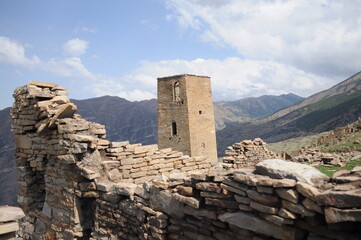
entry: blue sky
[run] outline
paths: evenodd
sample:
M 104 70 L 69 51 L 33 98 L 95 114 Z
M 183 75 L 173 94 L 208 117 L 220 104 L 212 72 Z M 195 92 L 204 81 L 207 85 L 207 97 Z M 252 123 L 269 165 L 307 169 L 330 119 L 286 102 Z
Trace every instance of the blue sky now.
M 106 95 L 116 95 L 133 101 L 147 99 L 156 97 L 156 78 L 170 75 L 186 73 L 211 76 L 213 95 L 215 100 L 234 100 L 242 98 L 267 94 L 280 94 L 292 92 L 305 97 L 328 88 L 361 70 L 361 2 L 354 0 L 339 1 L 313 0 L 240 1 L 236 0 L 144 0 L 120 1 L 80 0 L 76 1 L 64 0 L 31 1 L 3 0 L 0 4 L 0 109 L 11 106 L 13 100 L 11 96 L 16 87 L 24 85 L 30 80 L 54 82 L 69 89 L 70 98 L 82 99 Z

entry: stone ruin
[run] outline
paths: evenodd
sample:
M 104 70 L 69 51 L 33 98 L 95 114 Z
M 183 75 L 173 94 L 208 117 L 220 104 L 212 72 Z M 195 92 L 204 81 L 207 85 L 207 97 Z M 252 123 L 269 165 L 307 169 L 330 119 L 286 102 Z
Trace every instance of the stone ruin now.
M 223 162 L 232 164 L 232 168 L 245 168 L 254 167 L 258 163 L 262 161 L 262 160 L 275 158 L 277 155 L 271 151 L 266 148 L 266 144 L 261 138 L 257 138 L 252 141 L 250 140 L 244 140 L 239 143 L 236 143 L 226 149 L 225 154 L 223 158 Z
M 359 117 L 357 121 L 352 124 L 348 124 L 347 126 L 337 128 L 329 132 L 331 133 L 328 134 L 320 137 L 316 145 L 316 146 L 319 145 L 326 144 L 324 145 L 330 144 L 334 144 L 340 142 L 345 135 L 352 133 L 361 131 L 361 117 Z
M 361 158 L 361 153 L 350 149 L 346 147 L 340 154 L 336 153 L 323 153 L 319 147 L 321 145 L 328 146 L 334 144 L 340 144 L 348 134 L 359 132 L 361 131 L 361 117 L 359 117 L 357 121 L 351 124 L 345 125 L 347 126 L 337 128 L 331 131 L 326 135 L 322 136 L 318 139 L 317 143 L 311 145 L 307 147 L 302 147 L 297 156 L 289 158 L 293 160 L 293 161 L 315 165 L 335 166 L 342 167 L 346 165 L 347 159 L 355 160 Z M 361 143 L 360 139 L 356 140 L 355 139 L 355 143 Z M 341 149 L 337 151 L 342 151 Z
M 18 202 L 26 216 L 20 220 L 19 236 L 23 239 L 109 239 L 189 240 L 280 239 L 286 240 L 299 239 L 317 240 L 322 239 L 361 239 L 361 168 L 356 166 L 349 174 L 330 179 L 310 166 L 274 159 L 258 162 L 254 169 L 240 169 L 237 164 L 210 162 L 204 157 L 190 157 L 169 149 L 158 149 L 156 145 L 143 146 L 126 142 L 110 142 L 105 138 L 106 132 L 103 125 L 86 121 L 76 114 L 76 106 L 68 100 L 66 89 L 55 84 L 32 81 L 27 85 L 16 89 L 14 93 L 15 102 L 11 113 L 16 145 L 16 163 L 19 173 L 19 189 Z

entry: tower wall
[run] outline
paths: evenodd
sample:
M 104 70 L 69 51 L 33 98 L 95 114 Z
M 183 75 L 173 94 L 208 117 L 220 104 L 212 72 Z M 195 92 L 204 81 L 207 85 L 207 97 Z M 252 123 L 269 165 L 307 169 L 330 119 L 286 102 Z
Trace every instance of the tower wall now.
M 165 148 L 170 147 L 175 150 L 181 151 L 185 154 L 192 156 L 206 156 L 209 160 L 216 161 L 217 157 L 214 116 L 210 79 L 209 77 L 189 75 L 180 75 L 170 77 L 158 78 L 158 142 L 159 148 Z

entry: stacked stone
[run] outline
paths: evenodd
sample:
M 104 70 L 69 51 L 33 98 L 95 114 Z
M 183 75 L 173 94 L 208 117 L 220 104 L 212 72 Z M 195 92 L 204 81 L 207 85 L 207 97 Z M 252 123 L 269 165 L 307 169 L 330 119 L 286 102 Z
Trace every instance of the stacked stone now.
M 255 138 L 253 141 L 249 140 L 243 140 L 242 142 L 233 144 L 232 146 L 228 147 L 223 158 L 223 162 L 233 164 L 232 168 L 244 168 L 253 167 L 262 160 L 274 158 L 276 157 L 276 154 L 266 148 L 266 144 L 263 140 L 259 138 Z
M 314 183 L 319 183 L 320 178 L 303 179 L 296 173 L 290 177 L 301 179 L 277 179 L 255 173 L 251 171 L 235 171 L 232 175 L 224 169 L 218 168 L 218 175 L 214 174 L 216 170 L 208 171 L 212 174 L 196 173 L 189 177 L 181 176 L 156 180 L 152 183 L 146 183 L 142 185 L 119 183 L 111 186 L 99 183 L 97 188 L 104 192 L 99 196 L 103 199 L 97 206 L 97 231 L 94 236 L 107 238 L 110 234 L 125 239 L 181 239 L 267 239 L 271 237 L 277 239 L 358 239 L 359 233 L 359 225 L 361 221 L 360 208 L 361 193 L 359 193 L 360 169 L 356 168 L 347 176 L 339 176 L 337 180 L 338 185 L 326 184 L 328 190 L 324 191 Z M 309 172 L 302 169 L 303 173 L 309 177 Z M 263 166 L 259 166 L 255 171 L 261 171 Z M 343 222 L 347 222 L 347 228 L 343 227 Z M 179 183 L 179 179 L 183 179 L 183 184 Z M 113 201 L 110 208 L 109 201 Z
M 19 188 L 18 203 L 27 216 L 21 220 L 22 229 L 18 232 L 22 238 L 27 239 L 31 236 L 37 238 L 48 237 L 65 238 L 82 237 L 84 230 L 80 219 L 82 202 L 78 199 L 97 196 L 95 192 L 91 192 L 91 180 L 100 175 L 98 161 L 92 161 L 95 155 L 100 158 L 99 151 L 109 142 L 105 140 L 105 129 L 102 125 L 88 122 L 75 115 L 76 106 L 69 102 L 66 89 L 52 83 L 30 81 L 28 85 L 16 89 L 14 94 L 15 102 L 12 109 L 13 130 L 15 134 L 16 152 L 16 162 L 19 173 Z
M 302 163 L 307 163 L 315 165 L 338 166 L 341 167 L 345 166 L 346 159 L 341 155 L 337 154 L 325 153 L 320 152 L 320 148 L 302 148 L 299 155 L 293 158 L 293 160 Z
M 131 144 L 128 141 L 124 142 L 114 142 L 110 143 L 110 147 L 106 149 L 106 155 L 110 160 L 103 161 L 103 164 L 107 170 L 107 174 L 110 181 L 120 182 L 141 183 L 149 181 L 162 174 L 168 176 L 172 171 L 176 169 L 182 172 L 203 171 L 211 167 L 211 163 L 204 157 L 194 157 L 184 156 L 181 152 L 173 151 L 169 148 L 159 150 L 157 145 L 151 145 L 143 146 L 140 144 Z
M 262 161 L 256 165 L 256 170 L 239 170 L 237 163 L 208 163 L 204 157 L 191 158 L 169 149 L 157 149 L 156 145 L 146 146 L 124 142 L 110 142 L 105 139 L 105 129 L 103 125 L 85 121 L 75 114 L 76 107 L 67 100 L 65 90 L 53 84 L 37 82 L 32 82 L 27 86 L 16 89 L 14 96 L 16 100 L 12 113 L 16 145 L 16 160 L 19 171 L 19 204 L 26 216 L 21 221 L 20 236 L 24 239 L 171 239 L 305 239 L 359 239 L 361 216 L 360 167 L 341 174 L 330 180 L 310 166 L 275 159 Z M 258 139 L 251 143 L 242 144 L 245 157 L 251 151 L 261 155 L 263 143 Z

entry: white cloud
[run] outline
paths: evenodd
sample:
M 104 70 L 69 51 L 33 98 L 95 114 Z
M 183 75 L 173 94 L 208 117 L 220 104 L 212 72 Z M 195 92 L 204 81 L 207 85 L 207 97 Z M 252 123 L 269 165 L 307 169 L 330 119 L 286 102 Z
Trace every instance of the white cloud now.
M 166 19 L 176 20 L 181 28 L 191 28 L 197 30 L 202 40 L 221 46 L 231 46 L 243 57 L 256 60 L 271 60 L 293 65 L 299 69 L 319 75 L 344 77 L 359 71 L 361 64 L 361 1 L 356 0 L 340 1 L 306 0 L 288 0 L 264 1 L 260 0 L 248 1 L 231 0 L 223 1 L 207 1 L 207 5 L 201 0 L 186 0 L 182 1 L 172 0 L 165 0 L 166 4 L 172 12 Z
M 53 58 L 47 61 L 41 61 L 36 55 L 31 58 L 26 57 L 24 45 L 5 37 L 0 37 L 0 61 L 8 64 L 30 68 L 50 72 L 58 76 L 69 78 L 79 81 L 80 80 L 85 85 L 82 85 L 82 89 L 87 89 L 88 92 L 97 96 L 108 95 L 113 95 L 125 98 L 132 101 L 155 98 L 156 96 L 152 90 L 149 90 L 149 84 L 139 85 L 139 83 L 146 82 L 150 83 L 153 80 L 149 74 L 144 74 L 140 73 L 135 75 L 125 76 L 118 78 L 110 77 L 106 75 L 98 74 L 92 72 L 84 66 L 80 57 L 74 56 L 62 59 Z M 20 70 L 16 70 L 18 74 L 21 74 Z M 127 87 L 122 87 L 124 83 Z
M 125 82 L 126 86 L 125 87 L 119 82 L 124 82 L 124 79 L 116 79 L 106 78 L 99 81 L 92 83 L 89 87 L 95 94 L 97 96 L 102 96 L 106 95 L 117 96 L 124 98 L 130 101 L 138 101 L 148 99 L 156 98 L 156 95 L 148 88 L 141 89 L 142 86 L 137 86 L 137 80 L 133 82 Z
M 303 96 L 307 96 L 319 91 L 321 89 L 325 89 L 332 86 L 336 82 L 329 78 L 317 76 L 317 75 L 300 70 L 292 66 L 268 60 L 243 60 L 239 58 L 228 58 L 223 60 L 207 59 L 196 59 L 192 61 L 180 60 L 173 60 L 153 62 L 149 61 L 145 61 L 141 62 L 139 67 L 135 69 L 129 74 L 122 78 L 130 84 L 141 86 L 145 89 L 151 89 L 154 96 L 156 92 L 156 78 L 161 77 L 186 73 L 210 76 L 212 81 L 213 95 L 215 100 L 233 100 L 251 96 L 258 96 L 268 94 L 282 94 L 291 92 Z
M 131 100 L 142 100 L 156 97 L 156 91 L 157 78 L 161 77 L 187 73 L 193 74 L 210 76 L 212 81 L 213 95 L 215 100 L 233 100 L 251 96 L 258 96 L 268 94 L 274 95 L 292 92 L 302 96 L 307 96 L 324 89 L 330 87 L 336 83 L 333 79 L 322 77 L 312 73 L 301 70 L 291 65 L 271 60 L 246 60 L 235 57 L 222 60 L 201 58 L 190 61 L 181 59 L 157 61 L 141 61 L 138 67 L 132 70 L 126 75 L 116 77 L 95 73 L 85 67 L 80 57 L 70 57 L 62 59 L 51 59 L 47 61 L 42 61 L 35 56 L 31 58 L 26 58 L 25 49 L 21 44 L 7 38 L 1 37 L 0 42 L 6 44 L 0 44 L 0 60 L 9 64 L 22 66 L 50 72 L 59 76 L 81 81 L 83 90 L 86 89 L 89 94 L 93 94 L 97 96 L 106 95 L 116 95 Z M 8 46 L 5 48 L 1 46 Z
M 89 71 L 82 63 L 81 59 L 77 57 L 69 57 L 71 58 L 66 58 L 62 60 L 52 59 L 45 63 L 43 63 L 42 68 L 48 71 L 56 74 L 60 76 L 69 77 L 73 77 L 84 78 L 93 80 L 97 78 L 97 76 Z
M 148 29 L 152 31 L 154 31 L 158 30 L 159 26 L 151 21 L 152 20 L 146 19 L 144 19 L 140 21 L 141 25 L 142 25 Z
M 19 43 L 8 38 L 0 36 L 0 61 L 3 62 L 9 63 L 14 65 L 23 66 L 30 68 L 32 68 L 40 64 L 40 60 L 37 56 L 33 56 L 30 58 L 26 57 L 25 52 L 25 48 Z
M 72 39 L 66 42 L 63 46 L 64 53 L 71 56 L 79 56 L 85 53 L 87 48 L 88 48 L 89 43 L 87 41 L 76 38 L 77 39 Z
M 76 28 L 75 28 L 74 32 L 79 33 L 77 32 L 81 32 L 96 33 L 97 31 L 97 29 L 95 28 L 82 27 L 78 27 Z

